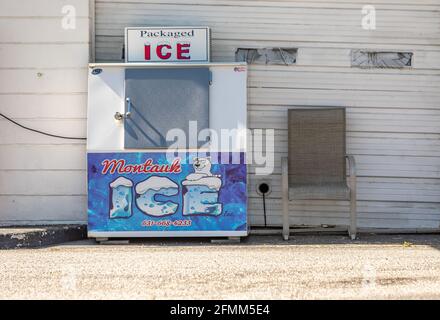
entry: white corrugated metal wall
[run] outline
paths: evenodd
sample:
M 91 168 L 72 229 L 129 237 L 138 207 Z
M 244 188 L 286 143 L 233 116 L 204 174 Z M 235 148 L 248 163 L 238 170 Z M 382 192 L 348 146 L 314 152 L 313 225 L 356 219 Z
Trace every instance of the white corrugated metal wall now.
M 262 225 L 262 199 L 255 193 L 255 185 L 260 179 L 270 180 L 273 190 L 267 201 L 269 225 L 281 225 L 280 174 L 280 158 L 287 154 L 286 109 L 307 106 L 347 106 L 348 127 L 347 140 L 349 153 L 354 154 L 358 163 L 359 185 L 359 223 L 361 227 L 390 228 L 439 228 L 440 217 L 440 0 L 372 0 L 367 2 L 376 8 L 377 30 L 362 30 L 361 24 L 363 0 L 290 1 L 138 0 L 96 0 L 96 61 L 121 61 L 124 26 L 205 25 L 212 27 L 212 61 L 233 61 L 236 47 L 295 47 L 299 48 L 297 64 L 293 66 L 250 66 L 248 95 L 249 128 L 276 128 L 275 172 L 267 177 L 255 177 L 254 168 L 250 166 L 250 220 L 253 225 Z M 347 221 L 347 204 L 343 202 L 325 201 L 292 203 L 291 223 L 298 225 L 342 224 Z M 393 50 L 414 52 L 413 67 L 409 69 L 359 69 L 350 67 L 350 49 Z
M 90 45 L 89 29 L 92 13 L 88 0 L 2 0 L 0 4 L 0 112 L 29 127 L 60 135 L 82 137 L 86 137 L 87 80 Z M 83 223 L 87 221 L 86 207 L 85 141 L 67 140 L 50 137 L 25 130 L 0 117 L 0 224 Z M 74 15 L 75 23 L 63 28 L 63 20 L 67 14 Z

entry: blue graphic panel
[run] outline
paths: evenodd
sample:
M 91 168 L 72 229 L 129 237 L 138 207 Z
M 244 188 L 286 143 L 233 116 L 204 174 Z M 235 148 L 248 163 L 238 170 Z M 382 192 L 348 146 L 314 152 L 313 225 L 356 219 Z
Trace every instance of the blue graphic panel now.
M 246 203 L 247 199 L 246 182 L 246 167 L 243 154 L 221 153 L 199 157 L 195 154 L 189 154 L 182 158 L 173 158 L 170 162 L 164 153 L 133 152 L 131 153 L 88 153 L 88 231 L 102 232 L 117 231 L 242 231 L 247 230 Z M 226 165 L 225 159 L 230 159 Z

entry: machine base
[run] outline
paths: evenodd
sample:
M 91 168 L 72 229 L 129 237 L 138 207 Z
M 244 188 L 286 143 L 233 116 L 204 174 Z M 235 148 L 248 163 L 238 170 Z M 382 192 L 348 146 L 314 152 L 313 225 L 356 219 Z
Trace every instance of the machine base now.
M 108 240 L 114 238 L 142 238 L 165 237 L 219 237 L 244 237 L 248 236 L 248 231 L 174 231 L 125 231 L 117 232 L 93 231 L 88 233 L 88 238 L 96 238 L 97 241 L 101 241 L 103 239 Z

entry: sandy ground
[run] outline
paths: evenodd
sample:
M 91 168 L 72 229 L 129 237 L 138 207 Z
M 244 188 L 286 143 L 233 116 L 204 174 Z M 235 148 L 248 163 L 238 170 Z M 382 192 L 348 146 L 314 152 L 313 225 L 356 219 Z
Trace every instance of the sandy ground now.
M 440 235 L 418 235 L 362 236 L 362 240 L 351 242 L 342 236 L 300 236 L 286 243 L 277 236 L 253 236 L 239 244 L 212 244 L 206 241 L 194 240 L 149 240 L 128 245 L 98 245 L 91 241 L 77 242 L 40 249 L 0 250 L 0 298 L 45 298 L 151 299 L 320 299 L 359 298 L 363 299 L 384 298 L 388 299 L 405 298 L 440 298 Z

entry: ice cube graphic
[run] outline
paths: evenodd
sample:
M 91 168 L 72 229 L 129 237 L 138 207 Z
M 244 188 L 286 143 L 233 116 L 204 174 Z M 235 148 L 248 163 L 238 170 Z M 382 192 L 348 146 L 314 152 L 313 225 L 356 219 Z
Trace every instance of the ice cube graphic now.
M 111 200 L 109 216 L 111 218 L 129 218 L 132 214 L 132 202 L 133 196 L 132 189 L 133 185 L 132 181 L 124 177 L 119 177 L 110 184 L 110 196 Z
M 218 202 L 219 191 L 221 187 L 222 182 L 220 178 L 216 176 L 206 176 L 198 178 L 193 174 L 189 174 L 186 180 L 182 181 L 183 189 L 183 215 L 210 215 L 217 216 L 222 213 L 222 204 Z
M 178 204 L 171 201 L 160 202 L 156 200 L 156 195 L 172 196 L 179 193 L 179 186 L 167 177 L 152 176 L 147 179 L 137 184 L 135 189 L 137 194 L 136 197 L 136 205 L 142 212 L 148 215 L 158 217 L 174 214 L 177 210 Z

